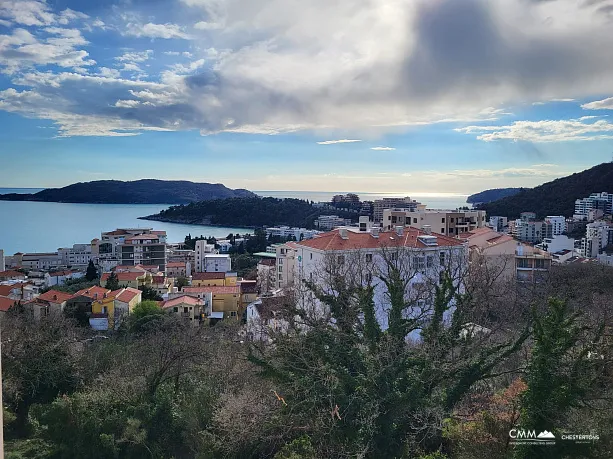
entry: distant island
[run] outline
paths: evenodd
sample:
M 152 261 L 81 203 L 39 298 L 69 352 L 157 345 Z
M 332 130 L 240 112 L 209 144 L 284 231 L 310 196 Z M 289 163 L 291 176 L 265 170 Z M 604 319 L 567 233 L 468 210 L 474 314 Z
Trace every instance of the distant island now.
M 505 216 L 511 218 L 518 218 L 521 212 L 528 211 L 535 212 L 540 219 L 550 215 L 562 215 L 570 218 L 574 213 L 576 199 L 588 197 L 591 193 L 604 192 L 613 192 L 613 163 L 603 163 L 587 170 L 558 179 L 530 189 L 525 189 L 512 196 L 478 206 L 478 208 L 485 210 L 489 216 Z
M 314 222 L 320 215 L 333 213 L 343 218 L 357 219 L 358 213 L 345 211 L 339 209 L 327 210 L 314 206 L 312 202 L 305 200 L 287 198 L 283 199 L 271 198 L 245 197 L 247 198 L 235 198 L 211 200 L 171 207 L 156 214 L 139 218 L 148 220 L 177 223 L 241 227 L 252 228 L 256 227 L 284 225 L 295 227 L 314 228 Z
M 466 202 L 470 204 L 484 204 L 498 200 L 507 197 L 512 196 L 526 189 L 527 188 L 501 188 L 497 189 L 491 189 L 474 194 L 469 196 Z
M 216 199 L 257 197 L 254 193 L 244 189 L 230 189 L 222 184 L 198 183 L 187 181 L 170 181 L 147 179 L 133 181 L 124 181 L 108 180 L 76 183 L 62 188 L 49 188 L 33 194 L 8 194 L 0 195 L 0 200 L 11 201 L 27 201 L 73 203 L 109 204 L 181 204 Z

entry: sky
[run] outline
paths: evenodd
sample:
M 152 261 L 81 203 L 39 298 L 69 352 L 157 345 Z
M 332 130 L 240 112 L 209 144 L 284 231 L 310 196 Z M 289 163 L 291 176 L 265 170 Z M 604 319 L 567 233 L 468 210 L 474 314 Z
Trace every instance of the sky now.
M 613 0 L 253 0 L 0 0 L 0 187 L 56 187 L 89 180 L 151 178 L 221 183 L 230 187 L 257 190 L 291 190 L 469 194 L 489 188 L 536 185 L 613 159 Z

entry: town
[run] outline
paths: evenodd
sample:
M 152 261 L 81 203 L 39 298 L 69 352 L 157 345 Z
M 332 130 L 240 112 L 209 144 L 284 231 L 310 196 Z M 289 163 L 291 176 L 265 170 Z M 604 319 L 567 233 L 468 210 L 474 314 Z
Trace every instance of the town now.
M 311 280 L 327 258 L 348 259 L 356 252 L 363 252 L 373 264 L 391 246 L 409 249 L 419 270 L 433 269 L 435 259 L 440 273 L 447 258 L 456 260 L 462 273 L 470 275 L 469 264 L 480 256 L 505 266 L 505 275 L 521 283 L 541 282 L 552 265 L 595 263 L 613 266 L 613 194 L 601 191 L 576 200 L 574 216 L 548 216 L 539 221 L 531 211 L 522 212 L 520 219 L 510 220 L 504 216 L 486 216 L 486 211 L 473 209 L 434 210 L 408 197 L 387 198 L 363 203 L 356 194 L 336 195 L 330 203 L 318 203 L 330 209 L 347 206 L 359 213 L 357 224 L 335 215 L 321 215 L 315 222 L 316 229 L 282 227 L 266 227 L 260 230 L 264 244 L 252 245 L 251 262 L 238 273 L 233 263 L 237 254 L 245 253 L 246 241 L 258 237 L 252 234 L 232 235 L 227 239 L 185 237 L 183 242 L 167 241 L 165 232 L 147 228 L 126 228 L 103 232 L 89 243 L 78 243 L 51 253 L 18 253 L 6 256 L 0 249 L 0 310 L 3 314 L 15 307 L 25 308 L 35 320 L 47 315 L 79 310 L 87 314 L 89 326 L 96 330 L 116 330 L 142 300 L 156 301 L 162 310 L 180 317 L 196 326 L 213 325 L 221 320 L 234 320 L 246 325 L 246 337 L 263 337 L 261 325 L 271 313 L 268 299 L 290 295 L 302 281 Z M 82 288 L 72 291 L 66 287 L 75 285 Z M 371 274 L 367 282 L 374 282 Z

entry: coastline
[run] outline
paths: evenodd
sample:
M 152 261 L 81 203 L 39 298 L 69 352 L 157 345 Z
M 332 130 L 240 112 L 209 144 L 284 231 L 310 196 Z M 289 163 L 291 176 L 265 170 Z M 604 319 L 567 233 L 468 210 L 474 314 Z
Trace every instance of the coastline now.
M 192 225 L 199 225 L 211 227 L 216 227 L 223 228 L 228 227 L 228 225 L 212 224 L 209 219 L 205 218 L 200 219 L 178 218 L 167 218 L 154 215 L 138 217 L 136 219 L 150 221 L 155 221 L 167 223 L 183 224 Z M 230 225 L 231 227 L 236 228 L 249 230 L 253 230 L 259 228 L 258 226 Z

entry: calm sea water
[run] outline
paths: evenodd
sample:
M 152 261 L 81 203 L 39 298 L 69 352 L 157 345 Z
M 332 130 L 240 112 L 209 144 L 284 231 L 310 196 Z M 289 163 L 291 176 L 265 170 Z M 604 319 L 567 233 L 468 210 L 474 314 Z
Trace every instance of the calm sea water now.
M 154 214 L 169 206 L 165 204 L 134 205 L 130 204 L 84 204 L 0 201 L 0 248 L 8 255 L 18 252 L 35 252 L 54 251 L 61 247 L 68 247 L 76 243 L 89 243 L 93 238 L 100 237 L 101 232 L 123 227 L 143 228 L 150 227 L 168 232 L 168 242 L 178 242 L 183 240 L 186 235 L 224 237 L 231 233 L 243 234 L 250 231 L 241 228 L 215 227 L 200 225 L 189 225 L 139 220 L 138 217 Z M 389 196 L 404 196 L 408 195 L 432 208 L 454 208 L 465 205 L 466 195 L 413 195 L 405 193 L 388 194 L 384 193 L 356 193 L 364 200 L 371 200 Z M 261 196 L 286 197 L 312 200 L 316 202 L 329 201 L 334 194 L 345 194 L 340 192 L 254 191 Z M 15 193 L 34 193 L 42 189 L 14 188 L 0 188 L 0 194 Z

